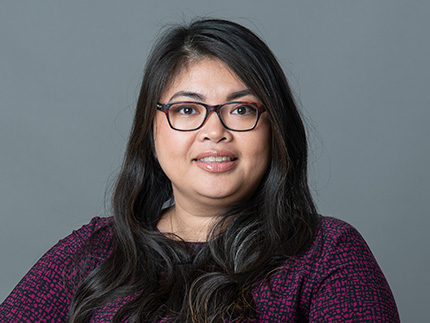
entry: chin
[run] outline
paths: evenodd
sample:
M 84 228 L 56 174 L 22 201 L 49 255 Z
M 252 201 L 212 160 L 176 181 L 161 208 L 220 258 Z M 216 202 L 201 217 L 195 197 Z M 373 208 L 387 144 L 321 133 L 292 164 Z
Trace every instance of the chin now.
M 243 199 L 244 196 L 243 191 L 237 190 L 233 190 L 225 191 L 227 190 L 223 190 L 221 191 L 210 191 L 200 192 L 199 194 L 210 202 L 211 200 L 215 204 L 219 203 L 225 205 L 226 208 L 231 205 L 236 203 Z

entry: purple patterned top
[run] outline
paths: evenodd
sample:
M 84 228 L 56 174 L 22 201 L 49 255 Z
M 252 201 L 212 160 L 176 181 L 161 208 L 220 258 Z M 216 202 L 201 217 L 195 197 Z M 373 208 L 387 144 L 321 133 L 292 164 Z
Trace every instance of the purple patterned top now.
M 353 227 L 337 219 L 323 217 L 315 240 L 309 249 L 302 255 L 286 260 L 285 265 L 270 276 L 271 291 L 267 282 L 255 284 L 252 291 L 256 306 L 257 322 L 400 322 L 394 299 L 386 280 L 371 252 L 362 237 Z M 109 256 L 112 251 L 110 246 L 113 236 L 112 228 L 108 225 L 113 219 L 96 217 L 89 223 L 59 242 L 42 257 L 16 287 L 0 307 L 0 322 L 65 322 L 74 290 L 79 281 L 68 266 L 85 243 L 97 229 L 101 229 L 93 256 L 94 262 L 86 272 L 84 276 Z M 119 299 L 96 311 L 90 322 L 110 322 L 118 308 L 133 296 L 127 299 Z M 66 272 L 73 274 L 63 279 Z

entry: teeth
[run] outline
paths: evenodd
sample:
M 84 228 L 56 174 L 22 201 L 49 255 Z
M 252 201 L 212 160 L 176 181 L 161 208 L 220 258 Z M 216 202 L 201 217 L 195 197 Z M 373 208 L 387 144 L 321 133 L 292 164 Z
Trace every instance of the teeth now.
M 209 157 L 202 158 L 197 160 L 199 161 L 208 162 L 221 162 L 229 161 L 233 160 L 229 157 L 223 156 L 219 156 L 215 157 L 213 156 L 211 156 Z

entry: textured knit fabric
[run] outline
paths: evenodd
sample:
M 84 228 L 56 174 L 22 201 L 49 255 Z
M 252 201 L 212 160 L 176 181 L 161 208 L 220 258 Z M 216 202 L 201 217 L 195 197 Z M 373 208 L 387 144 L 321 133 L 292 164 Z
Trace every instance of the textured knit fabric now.
M 282 268 L 274 272 L 265 283 L 256 283 L 252 291 L 257 311 L 257 322 L 399 322 L 398 312 L 390 289 L 382 273 L 371 252 L 361 236 L 353 227 L 337 219 L 322 217 L 320 226 L 313 244 L 304 254 L 287 260 Z M 65 322 L 73 294 L 79 281 L 111 254 L 111 244 L 113 236 L 112 218 L 94 218 L 91 223 L 74 232 L 50 249 L 34 266 L 0 307 L 0 322 Z M 72 265 L 83 246 L 92 237 L 96 239 L 92 243 L 95 247 L 87 264 L 85 273 L 77 275 Z M 92 317 L 91 322 L 110 322 L 118 308 L 132 297 L 125 299 L 120 299 L 101 308 Z

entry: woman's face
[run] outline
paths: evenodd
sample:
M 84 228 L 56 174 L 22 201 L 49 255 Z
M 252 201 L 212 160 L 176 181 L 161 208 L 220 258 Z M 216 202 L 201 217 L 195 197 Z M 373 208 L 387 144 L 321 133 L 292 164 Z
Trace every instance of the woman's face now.
M 186 132 L 176 131 L 169 126 L 166 116 L 163 112 L 157 111 L 154 123 L 154 136 L 156 154 L 160 165 L 172 184 L 175 202 L 188 203 L 214 207 L 222 209 L 247 197 L 255 190 L 262 178 L 268 166 L 270 159 L 270 138 L 271 134 L 269 121 L 266 113 L 262 114 L 257 125 L 253 130 L 244 132 L 235 132 L 224 128 L 215 112 L 211 112 L 201 129 Z M 216 59 L 204 58 L 191 63 L 176 76 L 161 96 L 159 102 L 164 103 L 183 101 L 194 101 L 214 105 L 232 101 L 243 101 L 259 103 L 259 99 L 250 93 L 244 83 L 222 62 Z

